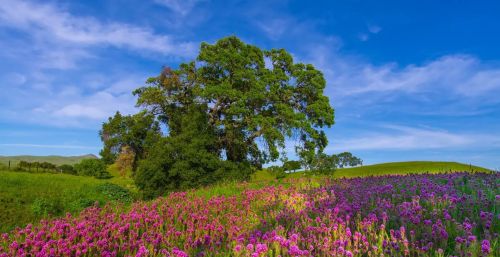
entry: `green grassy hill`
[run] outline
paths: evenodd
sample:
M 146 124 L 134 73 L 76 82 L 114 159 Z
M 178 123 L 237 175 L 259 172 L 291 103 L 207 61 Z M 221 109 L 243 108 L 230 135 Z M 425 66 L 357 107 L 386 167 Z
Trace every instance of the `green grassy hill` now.
M 432 173 L 439 173 L 453 171 L 485 172 L 490 172 L 491 170 L 478 166 L 454 162 L 445 162 L 423 161 L 410 161 L 406 162 L 395 162 L 385 163 L 349 168 L 338 169 L 335 175 L 337 177 L 349 177 L 362 176 L 379 175 L 398 174 L 421 173 L 429 172 Z
M 11 156 L 0 156 L 0 163 L 7 165 L 10 160 L 11 164 L 11 168 L 12 167 L 16 166 L 18 162 L 22 161 L 33 162 L 47 162 L 52 163 L 57 165 L 68 164 L 73 165 L 80 162 L 82 159 L 99 158 L 91 153 L 86 155 L 76 156 L 58 156 L 54 155 L 50 156 L 33 156 L 29 155 Z
M 348 168 L 342 168 L 335 171 L 334 177 L 347 177 L 370 176 L 382 175 L 399 174 L 422 173 L 439 173 L 452 171 L 489 172 L 492 170 L 477 166 L 455 162 L 416 161 L 409 161 L 405 162 L 392 162 Z M 265 172 L 260 172 L 253 175 L 256 180 L 262 180 L 273 176 Z M 288 177 L 301 177 L 307 175 L 303 172 L 297 172 L 288 175 Z

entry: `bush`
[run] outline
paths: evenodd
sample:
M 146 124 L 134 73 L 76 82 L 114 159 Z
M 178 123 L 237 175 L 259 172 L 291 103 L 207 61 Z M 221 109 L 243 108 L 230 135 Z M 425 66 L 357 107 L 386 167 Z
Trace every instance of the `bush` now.
M 75 169 L 72 165 L 66 164 L 64 164 L 58 167 L 59 171 L 61 171 L 63 173 L 68 174 L 77 175 L 77 173 Z
M 35 199 L 31 206 L 31 208 L 34 214 L 39 217 L 45 217 L 51 215 L 55 216 L 61 214 L 63 210 L 63 208 L 62 204 L 58 201 L 57 200 L 53 201 L 50 200 L 45 198 L 39 198 Z
M 97 200 L 86 198 L 80 198 L 71 202 L 69 206 L 70 210 L 77 212 L 78 212 L 84 209 L 92 206 L 98 202 Z
M 285 171 L 290 171 L 295 172 L 297 170 L 301 169 L 301 165 L 300 161 L 286 161 L 283 165 L 284 172 Z
M 271 166 L 267 168 L 268 171 L 276 177 L 276 179 L 281 179 L 286 177 L 286 173 L 284 168 L 279 166 Z
M 106 164 L 105 166 L 104 162 L 98 159 L 84 159 L 79 163 L 74 166 L 75 169 L 78 175 L 87 176 L 92 176 L 101 179 L 110 178 L 112 177 L 106 169 Z
M 105 183 L 97 187 L 97 191 L 103 194 L 109 198 L 111 200 L 123 202 L 127 203 L 132 201 L 133 199 L 131 194 L 130 191 L 122 187 L 115 184 L 109 183 Z

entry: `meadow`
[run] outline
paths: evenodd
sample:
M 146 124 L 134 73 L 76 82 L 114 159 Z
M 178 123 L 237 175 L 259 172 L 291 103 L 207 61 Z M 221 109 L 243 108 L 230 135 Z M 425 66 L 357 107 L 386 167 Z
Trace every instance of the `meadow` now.
M 29 223 L 36 222 L 43 218 L 61 216 L 67 213 L 77 214 L 84 209 L 97 203 L 102 206 L 106 203 L 117 201 L 132 201 L 134 197 L 134 188 L 130 179 L 122 178 L 117 176 L 108 180 L 101 180 L 90 177 L 78 176 L 63 174 L 39 173 L 35 173 L 4 171 L 0 171 L 0 204 L 3 208 L 0 212 L 0 232 L 6 232 L 18 226 L 24 226 Z M 124 193 L 122 192 L 128 192 L 128 196 L 121 197 Z
M 0 241 L 0 256 L 253 256 L 499 256 L 500 206 L 500 174 L 488 172 L 467 173 L 463 172 L 453 173 L 439 168 L 441 164 L 426 168 L 435 174 L 382 175 L 377 172 L 367 174 L 381 176 L 372 177 L 338 178 L 346 170 L 353 173 L 353 169 L 339 169 L 334 178 L 323 176 L 307 176 L 297 177 L 299 173 L 279 181 L 272 178 L 271 174 L 260 172 L 248 183 L 224 183 L 200 189 L 170 194 L 149 202 L 119 203 L 91 206 L 80 213 L 47 220 L 17 229 L 3 235 Z M 89 198 L 101 196 L 91 194 L 97 186 L 91 177 L 90 180 L 60 183 Z M 405 174 L 400 165 L 389 164 Z M 36 175 L 59 176 L 54 174 L 24 174 L 28 176 Z M 56 183 L 42 186 L 57 188 Z M 423 173 L 417 167 L 414 173 Z M 10 184 L 16 188 L 20 185 Z
M 500 206 L 500 173 L 452 173 L 431 175 L 399 175 L 331 180 L 326 178 L 321 185 L 312 184 L 306 179 L 294 180 L 291 186 L 269 186 L 258 189 L 248 188 L 243 183 L 242 193 L 234 196 L 214 196 L 208 199 L 189 192 L 173 193 L 150 202 L 136 202 L 125 212 L 118 206 L 90 207 L 77 216 L 68 215 L 63 218 L 46 221 L 4 234 L 0 240 L 0 256 L 343 256 L 499 256 Z

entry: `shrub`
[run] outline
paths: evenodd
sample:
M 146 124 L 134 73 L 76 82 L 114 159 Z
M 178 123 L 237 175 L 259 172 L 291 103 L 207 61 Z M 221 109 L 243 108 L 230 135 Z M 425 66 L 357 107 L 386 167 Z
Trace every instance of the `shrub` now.
M 267 168 L 268 171 L 276 177 L 276 179 L 281 179 L 286 177 L 286 173 L 284 168 L 279 166 L 271 166 Z
M 66 164 L 64 164 L 58 167 L 58 169 L 63 173 L 68 174 L 77 175 L 77 173 L 75 169 L 72 165 Z
M 75 169 L 78 175 L 87 176 L 92 176 L 101 179 L 108 178 L 112 177 L 106 169 L 106 166 L 103 161 L 102 161 L 98 159 L 84 159 L 79 163 L 74 166 Z
M 37 216 L 41 217 L 45 217 L 51 215 L 58 215 L 62 213 L 63 209 L 63 207 L 60 201 L 55 200 L 51 200 L 44 198 L 39 198 L 35 199 L 31 206 L 33 213 Z
M 112 200 L 117 201 L 123 202 L 127 203 L 132 201 L 133 199 L 131 194 L 130 191 L 122 187 L 115 184 L 109 183 L 105 183 L 97 187 L 97 191 L 103 194 Z
M 84 209 L 92 206 L 96 204 L 97 201 L 96 200 L 83 197 L 75 200 L 70 203 L 70 210 L 77 212 L 78 212 Z

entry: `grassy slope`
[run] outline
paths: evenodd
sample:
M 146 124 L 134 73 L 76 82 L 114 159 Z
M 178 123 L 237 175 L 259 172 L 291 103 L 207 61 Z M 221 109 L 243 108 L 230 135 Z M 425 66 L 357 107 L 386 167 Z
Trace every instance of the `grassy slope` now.
M 334 177 L 346 177 L 369 176 L 396 174 L 423 173 L 429 172 L 432 173 L 436 173 L 454 171 L 476 171 L 489 172 L 490 170 L 482 167 L 454 162 L 416 161 L 410 161 L 406 162 L 392 162 L 349 168 L 342 168 L 335 171 Z M 272 177 L 272 175 L 264 171 L 254 174 L 254 178 L 258 180 L 267 180 L 268 177 Z M 306 175 L 304 172 L 297 172 L 288 175 L 288 177 L 295 178 L 302 177 Z
M 80 162 L 83 159 L 94 158 L 98 158 L 94 155 L 88 154 L 89 155 L 73 156 L 33 156 L 29 155 L 11 156 L 0 156 L 0 162 L 7 165 L 10 159 L 11 163 L 11 167 L 16 166 L 19 161 L 38 162 L 47 162 L 52 163 L 57 165 L 68 164 L 73 165 Z
M 109 182 L 123 186 L 129 185 L 131 180 L 123 178 L 114 178 L 107 180 L 99 180 L 94 178 L 62 174 L 34 173 L 0 171 L 0 206 L 2 207 L 0 213 L 0 232 L 6 231 L 18 226 L 22 226 L 28 223 L 35 222 L 41 218 L 43 218 L 33 212 L 32 208 L 35 201 L 43 199 L 57 206 L 60 211 L 60 216 L 67 212 L 75 214 L 83 209 L 82 202 L 97 201 L 103 204 L 110 200 L 107 196 L 101 193 L 97 192 L 97 187 L 101 184 Z
M 412 161 L 410 162 L 394 162 L 371 165 L 349 168 L 339 169 L 334 176 L 339 177 L 353 177 L 358 176 L 381 175 L 394 174 L 423 173 L 427 172 L 434 173 L 439 173 L 453 171 L 486 172 L 490 172 L 490 170 L 482 167 L 454 162 L 443 162 L 421 161 Z

